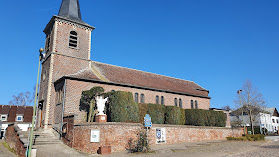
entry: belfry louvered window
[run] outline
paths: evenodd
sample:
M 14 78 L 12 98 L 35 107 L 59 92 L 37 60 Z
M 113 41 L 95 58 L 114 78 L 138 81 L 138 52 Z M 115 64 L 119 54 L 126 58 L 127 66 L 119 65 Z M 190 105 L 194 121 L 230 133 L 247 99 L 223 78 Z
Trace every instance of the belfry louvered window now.
M 77 48 L 78 42 L 78 37 L 77 32 L 73 31 L 70 32 L 69 41 L 69 47 L 76 48 Z

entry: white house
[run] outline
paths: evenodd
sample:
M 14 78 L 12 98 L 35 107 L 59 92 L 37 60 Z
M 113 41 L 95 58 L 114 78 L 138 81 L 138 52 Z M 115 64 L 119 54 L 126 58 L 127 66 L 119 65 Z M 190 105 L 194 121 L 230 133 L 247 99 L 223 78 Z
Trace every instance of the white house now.
M 31 106 L 16 106 L 4 105 L 0 105 L 0 128 L 1 130 L 0 139 L 5 136 L 5 131 L 9 124 L 16 123 L 19 128 L 23 131 L 27 131 L 30 126 L 31 126 L 33 111 L 33 107 Z

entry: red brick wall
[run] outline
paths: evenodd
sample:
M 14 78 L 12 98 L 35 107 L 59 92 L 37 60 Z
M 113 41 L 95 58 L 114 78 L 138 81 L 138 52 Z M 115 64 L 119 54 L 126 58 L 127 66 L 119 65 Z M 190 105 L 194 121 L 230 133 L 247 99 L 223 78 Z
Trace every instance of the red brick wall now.
M 17 126 L 11 125 L 7 128 L 5 135 L 5 140 L 8 144 L 9 146 L 15 150 L 17 155 L 20 157 L 25 157 L 25 153 L 26 149 L 23 144 L 19 139 L 18 132 L 16 131 L 20 130 Z
M 113 152 L 122 151 L 128 148 L 128 143 L 129 139 L 137 140 L 137 132 L 143 129 L 142 124 L 136 123 L 116 123 L 111 122 L 107 123 L 100 123 L 82 124 L 74 125 L 72 135 L 73 136 L 72 147 L 78 150 L 85 152 L 92 153 L 96 153 L 99 147 L 104 146 L 111 146 Z M 188 126 L 166 125 L 162 125 L 154 124 L 150 131 L 148 136 L 150 141 L 150 145 L 155 145 L 156 139 L 156 128 L 166 128 L 166 144 L 173 144 L 178 143 L 198 141 L 211 140 L 222 140 L 229 136 L 241 136 L 244 130 L 240 129 L 222 128 L 214 127 L 206 127 Z M 90 140 L 91 129 L 95 129 L 100 130 L 100 143 L 91 143 Z
M 128 91 L 133 93 L 139 93 L 139 98 L 142 92 L 145 96 L 145 103 L 156 103 L 155 100 L 156 95 L 161 96 L 159 97 L 164 96 L 165 105 L 169 105 L 174 106 L 174 98 L 181 98 L 183 103 L 182 102 L 182 107 L 187 109 L 191 108 L 191 100 L 197 100 L 198 102 L 198 108 L 200 109 L 204 109 L 208 110 L 210 106 L 210 99 L 196 97 L 188 96 L 181 95 L 155 91 L 139 89 L 135 88 L 117 86 L 113 85 L 107 85 L 88 82 L 79 81 L 73 80 L 67 80 L 66 90 L 65 109 L 65 115 L 69 114 L 73 114 L 73 113 L 77 115 L 75 118 L 75 122 L 79 123 L 84 122 L 84 120 L 85 112 L 79 110 L 79 107 L 81 95 L 82 91 L 91 89 L 92 87 L 99 86 L 103 87 L 107 93 L 112 90 L 118 91 Z
M 67 145 L 71 147 L 72 147 L 73 141 L 73 137 L 74 133 L 73 135 L 74 127 L 74 115 L 70 115 L 63 118 L 64 125 L 65 123 L 67 127 L 67 132 L 66 134 L 62 134 L 62 141 Z

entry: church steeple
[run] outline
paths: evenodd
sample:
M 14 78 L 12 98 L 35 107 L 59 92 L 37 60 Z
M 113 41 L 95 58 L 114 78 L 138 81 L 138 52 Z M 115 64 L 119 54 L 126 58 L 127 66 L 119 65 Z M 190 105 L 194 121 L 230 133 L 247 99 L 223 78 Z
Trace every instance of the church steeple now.
M 58 16 L 66 17 L 67 18 L 75 21 L 82 22 L 80 8 L 79 4 L 79 0 L 62 0 L 61 6 L 59 11 Z

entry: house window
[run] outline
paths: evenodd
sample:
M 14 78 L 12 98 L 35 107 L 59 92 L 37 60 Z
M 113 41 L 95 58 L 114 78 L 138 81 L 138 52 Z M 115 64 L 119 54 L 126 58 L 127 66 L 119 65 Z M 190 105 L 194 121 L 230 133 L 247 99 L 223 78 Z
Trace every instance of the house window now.
M 272 119 L 272 122 L 275 123 L 275 119 Z
M 141 98 L 140 102 L 143 103 L 144 103 L 144 94 L 141 94 Z
M 195 102 L 195 109 L 198 109 L 198 103 L 196 99 Z
M 193 99 L 192 101 L 191 99 L 191 109 L 194 109 Z
M 182 100 L 183 99 L 179 98 L 179 107 L 182 108 Z
M 159 97 L 160 96 L 156 95 L 156 104 L 159 104 Z
M 23 116 L 22 115 L 18 115 L 17 117 L 16 115 L 16 121 L 23 121 Z
M 161 104 L 164 105 L 164 96 L 161 96 Z
M 77 32 L 73 31 L 70 32 L 69 41 L 69 47 L 76 48 L 77 48 L 78 40 Z
M 1 115 L 1 121 L 7 121 L 7 115 Z
M 135 102 L 138 103 L 138 93 L 135 93 Z
M 278 124 L 279 122 L 278 118 L 277 120 L 276 120 Z
M 177 107 L 177 98 L 175 98 L 174 101 L 175 106 Z

